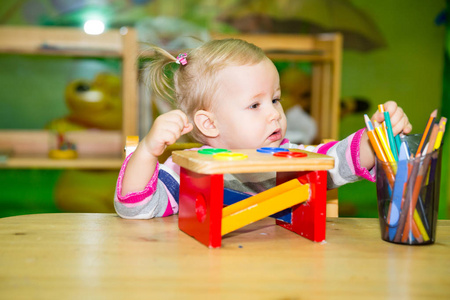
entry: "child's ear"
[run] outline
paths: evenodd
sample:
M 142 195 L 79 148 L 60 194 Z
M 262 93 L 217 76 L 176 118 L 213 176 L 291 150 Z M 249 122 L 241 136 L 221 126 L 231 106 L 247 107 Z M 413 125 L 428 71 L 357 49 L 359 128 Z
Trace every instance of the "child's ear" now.
M 216 137 L 219 135 L 219 131 L 215 124 L 215 117 L 213 113 L 204 110 L 200 110 L 196 112 L 194 116 L 194 120 L 195 124 L 200 131 L 207 137 L 212 138 Z

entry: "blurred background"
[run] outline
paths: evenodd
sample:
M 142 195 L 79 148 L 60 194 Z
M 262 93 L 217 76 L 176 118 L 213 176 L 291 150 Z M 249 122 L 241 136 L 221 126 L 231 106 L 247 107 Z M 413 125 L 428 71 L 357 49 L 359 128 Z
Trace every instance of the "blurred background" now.
M 448 1 L 388 0 L 373 1 L 353 0 L 221 0 L 77 0 L 3 0 L 0 4 L 0 26 L 74 27 L 98 33 L 104 30 L 131 27 L 136 29 L 139 41 L 157 44 L 171 50 L 195 47 L 199 40 L 209 40 L 213 34 L 263 33 L 280 34 L 311 34 L 340 32 L 343 37 L 339 124 L 338 138 L 343 138 L 364 126 L 363 113 L 372 115 L 380 104 L 394 99 L 407 113 L 416 133 L 422 133 L 430 114 L 436 107 L 441 115 L 450 117 L 450 94 Z M 120 91 L 121 62 L 116 58 L 104 57 L 91 58 L 46 56 L 28 56 L 12 53 L 0 53 L 0 130 L 58 128 L 115 130 L 120 129 L 121 104 Z M 70 211 L 93 212 L 113 212 L 113 193 L 118 171 L 88 171 L 32 168 L 26 169 L 0 168 L 0 217 L 32 213 Z M 309 115 L 311 95 L 311 64 L 307 62 L 276 61 L 281 76 L 286 107 L 293 120 L 305 120 L 290 123 L 291 139 L 304 143 L 314 143 L 318 124 Z M 341 216 L 377 217 L 375 183 L 362 181 L 339 188 L 339 212 Z M 163 103 L 151 103 L 142 83 L 140 89 L 140 135 L 145 134 L 155 115 L 169 108 Z M 101 112 L 105 118 L 99 119 L 96 111 L 80 113 L 76 111 L 84 100 L 79 97 L 80 92 L 99 91 L 111 109 Z M 441 196 L 439 218 L 448 218 L 448 145 L 444 144 Z M 8 159 L 8 152 L 0 156 L 0 162 Z

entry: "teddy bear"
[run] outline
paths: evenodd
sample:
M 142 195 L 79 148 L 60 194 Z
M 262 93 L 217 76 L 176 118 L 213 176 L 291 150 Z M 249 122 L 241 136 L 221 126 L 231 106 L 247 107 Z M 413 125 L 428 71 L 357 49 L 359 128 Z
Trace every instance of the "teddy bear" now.
M 121 79 L 116 75 L 108 73 L 98 73 L 92 81 L 78 79 L 71 82 L 65 87 L 65 101 L 69 111 L 68 115 L 51 121 L 45 128 L 56 132 L 58 143 L 63 147 L 67 144 L 73 144 L 65 135 L 67 131 L 96 129 L 105 130 L 120 130 L 122 125 Z M 114 191 L 118 171 L 65 169 L 61 173 L 54 188 L 54 198 L 56 206 L 62 211 L 79 212 L 114 213 L 113 201 Z

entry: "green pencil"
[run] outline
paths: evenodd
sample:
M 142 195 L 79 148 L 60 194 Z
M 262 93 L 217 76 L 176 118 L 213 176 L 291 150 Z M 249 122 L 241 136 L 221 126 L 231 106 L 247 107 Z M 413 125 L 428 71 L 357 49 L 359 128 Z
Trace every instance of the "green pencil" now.
M 391 147 L 391 151 L 393 154 L 395 161 L 398 161 L 398 152 L 396 144 L 393 133 L 392 126 L 389 114 L 389 112 L 385 111 L 384 113 L 385 121 L 387 132 L 388 137 L 390 146 Z

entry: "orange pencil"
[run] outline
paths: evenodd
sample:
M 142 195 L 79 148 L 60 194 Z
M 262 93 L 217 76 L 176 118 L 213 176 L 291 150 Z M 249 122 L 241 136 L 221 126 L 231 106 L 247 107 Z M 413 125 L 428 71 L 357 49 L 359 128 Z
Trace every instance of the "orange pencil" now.
M 373 130 L 367 132 L 368 136 L 376 155 L 380 161 L 387 162 L 388 162 L 387 158 L 385 155 L 380 142 L 374 131 Z
M 435 109 L 431 114 L 425 129 L 424 131 L 420 142 L 416 153 L 416 156 L 423 151 L 422 150 L 422 149 L 427 138 L 433 123 L 437 115 L 437 109 Z
M 387 156 L 386 156 L 380 141 L 379 140 L 373 128 L 373 126 L 367 114 L 364 115 L 366 125 L 368 130 L 367 133 L 371 144 L 373 149 L 374 149 L 375 153 L 379 160 L 385 162 L 389 162 Z M 395 180 L 394 172 L 392 171 L 391 166 L 387 164 L 383 164 L 383 168 L 388 178 L 388 181 L 391 187 L 393 187 Z
M 386 162 L 388 161 L 386 156 L 385 155 L 381 144 L 379 140 L 374 131 L 374 127 L 367 114 L 365 114 L 364 117 L 367 129 L 367 133 L 372 146 L 379 160 Z

